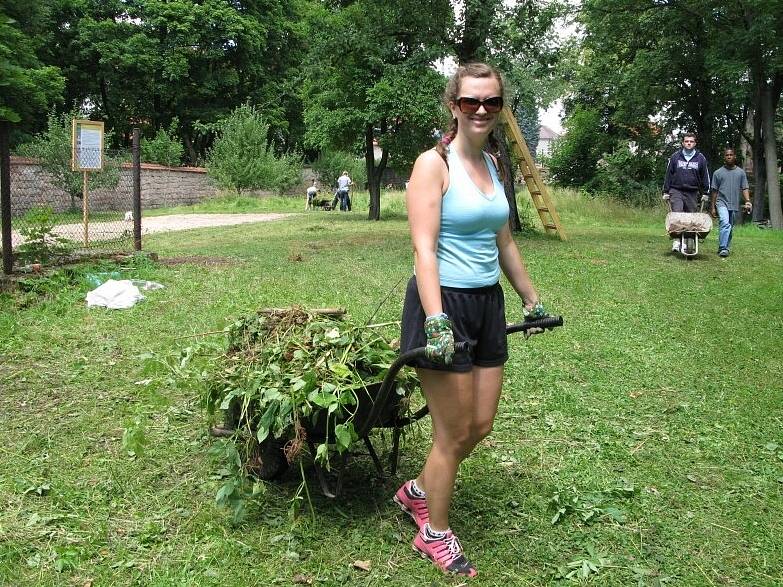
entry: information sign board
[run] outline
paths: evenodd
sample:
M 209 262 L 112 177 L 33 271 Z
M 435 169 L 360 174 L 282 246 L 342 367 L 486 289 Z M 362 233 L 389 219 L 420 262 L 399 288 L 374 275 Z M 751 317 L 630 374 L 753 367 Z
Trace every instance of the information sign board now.
M 103 162 L 104 122 L 74 119 L 72 123 L 72 170 L 77 171 L 97 171 L 102 170 Z

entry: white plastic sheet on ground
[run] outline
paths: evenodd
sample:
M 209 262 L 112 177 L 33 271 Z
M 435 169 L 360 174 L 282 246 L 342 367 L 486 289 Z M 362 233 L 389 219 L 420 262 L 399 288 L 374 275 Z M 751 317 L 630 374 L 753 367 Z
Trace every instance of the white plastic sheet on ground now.
M 157 282 L 138 280 L 115 280 L 111 279 L 86 294 L 87 307 L 105 307 L 111 309 L 126 309 L 133 306 L 145 297 L 141 292 L 139 288 L 146 290 L 153 290 L 165 287 Z

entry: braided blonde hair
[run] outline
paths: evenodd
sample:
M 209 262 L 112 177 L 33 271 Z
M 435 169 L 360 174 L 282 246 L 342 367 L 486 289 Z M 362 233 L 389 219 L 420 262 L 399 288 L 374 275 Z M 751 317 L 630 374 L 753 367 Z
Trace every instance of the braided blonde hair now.
M 460 66 L 448 81 L 443 97 L 443 102 L 448 110 L 450 103 L 454 103 L 459 97 L 462 79 L 467 77 L 480 78 L 494 78 L 498 82 L 501 96 L 504 96 L 504 82 L 500 72 L 488 64 L 480 62 L 473 62 Z M 456 118 L 452 118 L 448 129 L 435 147 L 436 152 L 441 156 L 448 166 L 447 157 L 448 146 L 457 135 L 458 123 Z M 487 140 L 493 155 L 500 161 L 498 141 L 493 130 Z M 502 180 L 506 177 L 505 170 L 501 166 L 499 170 Z

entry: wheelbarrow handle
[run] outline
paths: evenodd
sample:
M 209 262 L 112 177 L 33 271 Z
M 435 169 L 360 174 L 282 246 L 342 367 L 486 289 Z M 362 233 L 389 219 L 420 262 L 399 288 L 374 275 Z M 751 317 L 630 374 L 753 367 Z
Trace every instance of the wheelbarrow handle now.
M 522 322 L 513 324 L 508 324 L 506 327 L 506 334 L 510 334 L 518 332 L 526 332 L 531 329 L 538 328 L 549 330 L 563 325 L 564 321 L 562 316 L 547 316 L 542 318 L 531 320 L 526 320 Z
M 365 438 L 374 425 L 379 415 L 381 410 L 386 404 L 389 394 L 394 386 L 397 374 L 407 363 L 418 358 L 425 356 L 425 347 L 419 347 L 406 352 L 399 355 L 389 368 L 383 380 L 380 388 L 374 401 L 370 412 L 365 420 L 356 431 L 358 438 Z
M 426 356 L 426 347 L 418 347 L 403 353 L 391 364 L 376 397 L 369 415 L 357 431 L 358 438 L 365 438 L 375 424 L 381 410 L 386 404 L 389 395 L 394 385 L 396 377 L 402 367 L 414 360 Z M 527 320 L 520 323 L 506 325 L 506 334 L 511 334 L 517 332 L 526 332 L 533 328 L 542 328 L 548 330 L 563 325 L 563 316 L 548 316 L 534 320 Z M 464 352 L 469 350 L 471 345 L 467 340 L 455 343 L 455 352 Z

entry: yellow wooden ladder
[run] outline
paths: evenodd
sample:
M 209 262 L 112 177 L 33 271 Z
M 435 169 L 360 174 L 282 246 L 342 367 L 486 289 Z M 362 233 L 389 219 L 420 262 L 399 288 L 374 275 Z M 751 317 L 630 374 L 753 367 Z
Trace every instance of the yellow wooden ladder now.
M 522 173 L 535 207 L 541 219 L 542 225 L 547 233 L 556 233 L 562 241 L 567 239 L 561 224 L 560 219 L 553 202 L 532 157 L 516 120 L 510 108 L 506 105 L 501 112 L 500 122 L 504 125 L 507 137 L 514 152 L 519 159 Z

